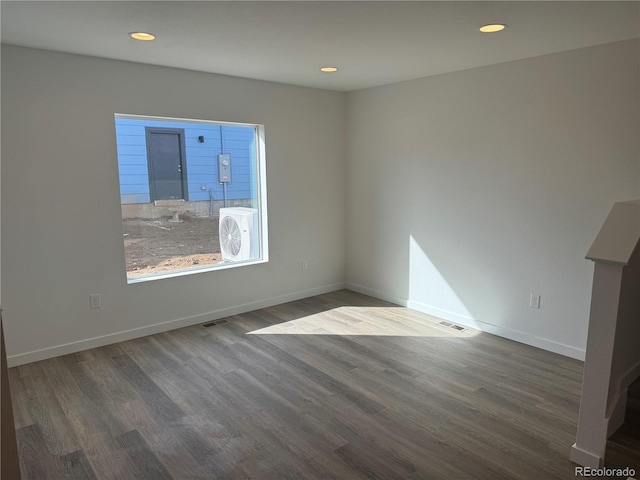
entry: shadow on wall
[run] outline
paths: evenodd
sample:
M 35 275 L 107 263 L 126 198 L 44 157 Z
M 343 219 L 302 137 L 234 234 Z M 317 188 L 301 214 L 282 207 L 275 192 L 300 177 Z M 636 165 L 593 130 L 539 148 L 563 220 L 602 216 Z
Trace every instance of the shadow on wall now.
M 408 239 L 407 291 L 406 295 L 408 307 L 461 325 L 499 335 L 518 341 L 548 349 L 549 345 L 535 335 L 525 332 L 523 325 L 530 320 L 530 316 L 536 317 L 540 326 L 541 311 L 528 305 L 529 298 L 523 297 L 521 307 L 513 304 L 514 295 L 518 295 L 518 283 L 524 279 L 518 277 L 518 269 L 525 268 L 521 263 L 509 262 L 496 244 L 485 244 L 464 234 L 462 229 L 446 232 L 428 226 L 421 230 L 411 229 Z
M 408 307 L 450 320 L 459 322 L 474 329 L 479 327 L 474 317 L 455 291 L 436 267 L 415 238 L 410 234 L 409 239 L 409 278 Z
M 562 342 L 553 338 L 556 322 L 551 320 L 551 315 L 541 309 L 540 296 L 536 307 L 534 301 L 535 289 L 544 268 L 549 268 L 549 259 L 541 259 L 533 255 L 526 258 L 513 258 L 497 244 L 473 238 L 464 234 L 462 228 L 456 231 L 425 226 L 424 230 L 417 234 L 415 229 L 411 229 L 407 240 L 406 291 L 406 307 L 455 323 L 574 358 L 584 359 L 584 351 L 572 344 Z M 558 312 L 557 299 L 551 296 L 553 292 L 547 289 L 547 308 L 552 310 L 551 314 L 562 318 Z M 530 283 L 532 292 L 523 292 Z M 578 308 L 572 314 L 579 317 Z M 560 276 L 558 281 L 562 281 L 565 277 Z

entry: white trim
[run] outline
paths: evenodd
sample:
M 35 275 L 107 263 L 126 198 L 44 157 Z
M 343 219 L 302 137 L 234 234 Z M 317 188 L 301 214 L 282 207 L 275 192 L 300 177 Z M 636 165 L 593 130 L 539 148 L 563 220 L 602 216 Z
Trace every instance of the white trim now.
M 617 393 L 611 403 L 609 416 L 604 420 L 605 424 L 605 429 L 608 439 L 619 428 L 621 427 L 624 422 L 625 418 L 627 402 L 627 389 L 625 388 Z
M 431 306 L 424 303 L 411 300 L 407 300 L 407 307 L 439 318 L 463 325 L 464 326 L 481 330 L 479 323 L 470 317 L 461 315 L 457 313 Z
M 585 350 L 524 332 L 486 323 L 475 320 L 474 322 L 477 326 L 473 328 L 478 328 L 484 332 L 499 336 L 518 342 L 555 353 L 581 361 L 585 361 Z
M 150 274 L 138 277 L 127 277 L 127 284 L 130 285 L 152 281 L 197 274 L 210 272 L 214 271 L 241 267 L 260 264 L 264 263 L 268 263 L 268 256 L 265 251 L 266 259 L 264 258 L 252 260 L 233 262 L 226 262 L 222 261 L 217 264 L 213 264 L 209 266 L 195 267 L 184 269 L 178 269 L 160 273 Z
M 620 377 L 617 383 L 617 386 L 620 391 L 623 387 L 626 390 L 632 383 L 640 377 L 640 360 L 634 365 L 632 366 L 623 373 Z
M 205 124 L 247 127 L 254 129 L 254 137 L 256 161 L 256 179 L 257 205 L 252 207 L 257 208 L 260 237 L 260 258 L 239 262 L 226 262 L 183 269 L 170 270 L 159 273 L 153 273 L 141 276 L 127 277 L 127 284 L 134 284 L 182 276 L 265 263 L 269 261 L 268 227 L 267 204 L 265 129 L 264 124 L 228 122 L 215 121 L 202 119 L 191 119 L 174 117 L 154 116 L 114 113 L 115 120 L 124 119 L 141 120 L 151 122 L 158 122 L 183 123 L 199 125 Z M 116 133 L 116 141 L 119 134 Z
M 575 463 L 582 466 L 596 469 L 603 467 L 604 459 L 597 455 L 587 451 L 577 446 L 577 444 L 573 444 L 571 448 L 570 455 L 570 460 Z
M 256 167 L 258 198 L 258 211 L 259 231 L 261 236 L 260 243 L 260 251 L 264 262 L 269 262 L 269 245 L 268 222 L 267 191 L 266 151 L 265 126 L 261 124 L 257 124 L 255 129 Z
M 191 316 L 101 336 L 14 355 L 7 358 L 8 366 L 12 367 L 33 362 L 103 346 L 184 327 L 202 323 L 267 307 L 339 290 L 346 286 L 342 283 L 336 283 L 283 295 L 246 303 L 205 313 L 200 315 Z
M 407 307 L 407 300 L 400 297 L 396 297 L 374 289 L 360 285 L 348 282 L 347 281 L 344 287 L 353 291 L 367 295 L 399 305 Z
M 347 282 L 345 287 L 357 292 L 395 303 L 402 306 L 409 308 L 471 328 L 477 329 L 481 331 L 556 353 L 565 356 L 579 360 L 584 361 L 585 357 L 585 350 L 527 333 L 483 322 L 452 312 L 440 309 L 423 303 L 389 295 L 371 288 L 356 284 Z
M 126 114 L 124 113 L 114 113 L 114 118 L 118 118 L 138 120 L 158 121 L 182 123 L 201 124 L 205 123 L 210 124 L 234 126 L 241 126 L 256 127 L 261 126 L 260 124 L 237 122 L 220 121 L 205 119 L 196 119 L 176 117 L 170 117 L 154 115 Z
M 608 438 L 624 423 L 626 411 L 628 388 L 640 375 L 640 360 L 636 364 L 630 367 L 618 377 L 614 384 L 615 394 L 607 408 L 608 417 L 605 420 L 605 425 Z

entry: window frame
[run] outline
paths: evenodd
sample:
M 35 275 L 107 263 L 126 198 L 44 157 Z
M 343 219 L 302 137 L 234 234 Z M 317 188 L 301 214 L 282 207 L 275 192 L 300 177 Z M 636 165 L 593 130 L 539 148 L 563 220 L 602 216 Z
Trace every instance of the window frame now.
M 205 119 L 199 119 L 131 114 L 114 113 L 114 127 L 117 119 L 126 119 L 173 122 L 178 123 L 209 124 L 220 126 L 250 127 L 254 129 L 255 159 L 255 170 L 256 174 L 255 183 L 256 192 L 255 199 L 257 203 L 258 217 L 258 233 L 257 237 L 260 245 L 260 258 L 230 263 L 221 263 L 187 268 L 130 278 L 125 267 L 125 275 L 127 284 L 133 284 L 197 274 L 267 263 L 269 262 L 269 249 L 267 191 L 265 126 L 263 124 L 217 121 Z M 182 134 L 181 139 L 183 151 L 184 171 L 183 182 L 188 183 L 188 178 L 186 174 L 188 160 L 184 146 L 185 138 Z M 118 190 L 121 194 L 121 187 L 119 161 L 119 157 L 116 152 L 116 165 L 118 172 Z M 147 137 L 147 129 L 161 128 L 161 127 L 145 127 L 145 140 Z M 114 130 L 114 139 L 117 145 L 118 133 Z M 123 259 L 126 265 L 126 252 L 123 248 Z M 185 185 L 185 196 L 188 196 L 188 185 Z M 150 203 L 153 203 L 150 192 Z

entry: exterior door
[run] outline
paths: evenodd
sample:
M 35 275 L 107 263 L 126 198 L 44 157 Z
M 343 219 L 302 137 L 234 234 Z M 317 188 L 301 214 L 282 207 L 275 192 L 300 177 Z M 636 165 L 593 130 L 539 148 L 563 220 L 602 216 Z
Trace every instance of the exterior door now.
M 187 195 L 186 171 L 184 137 L 184 129 L 178 129 L 146 127 L 147 155 L 149 171 L 150 193 L 151 201 L 181 199 L 188 200 Z

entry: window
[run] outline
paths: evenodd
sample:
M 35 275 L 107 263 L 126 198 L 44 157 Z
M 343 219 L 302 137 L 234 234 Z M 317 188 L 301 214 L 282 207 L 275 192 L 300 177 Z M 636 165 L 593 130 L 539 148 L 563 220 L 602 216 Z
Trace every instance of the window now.
M 264 262 L 268 261 L 266 207 L 264 128 L 260 125 L 225 123 L 197 120 L 115 114 L 115 124 L 126 270 L 129 283 Z

